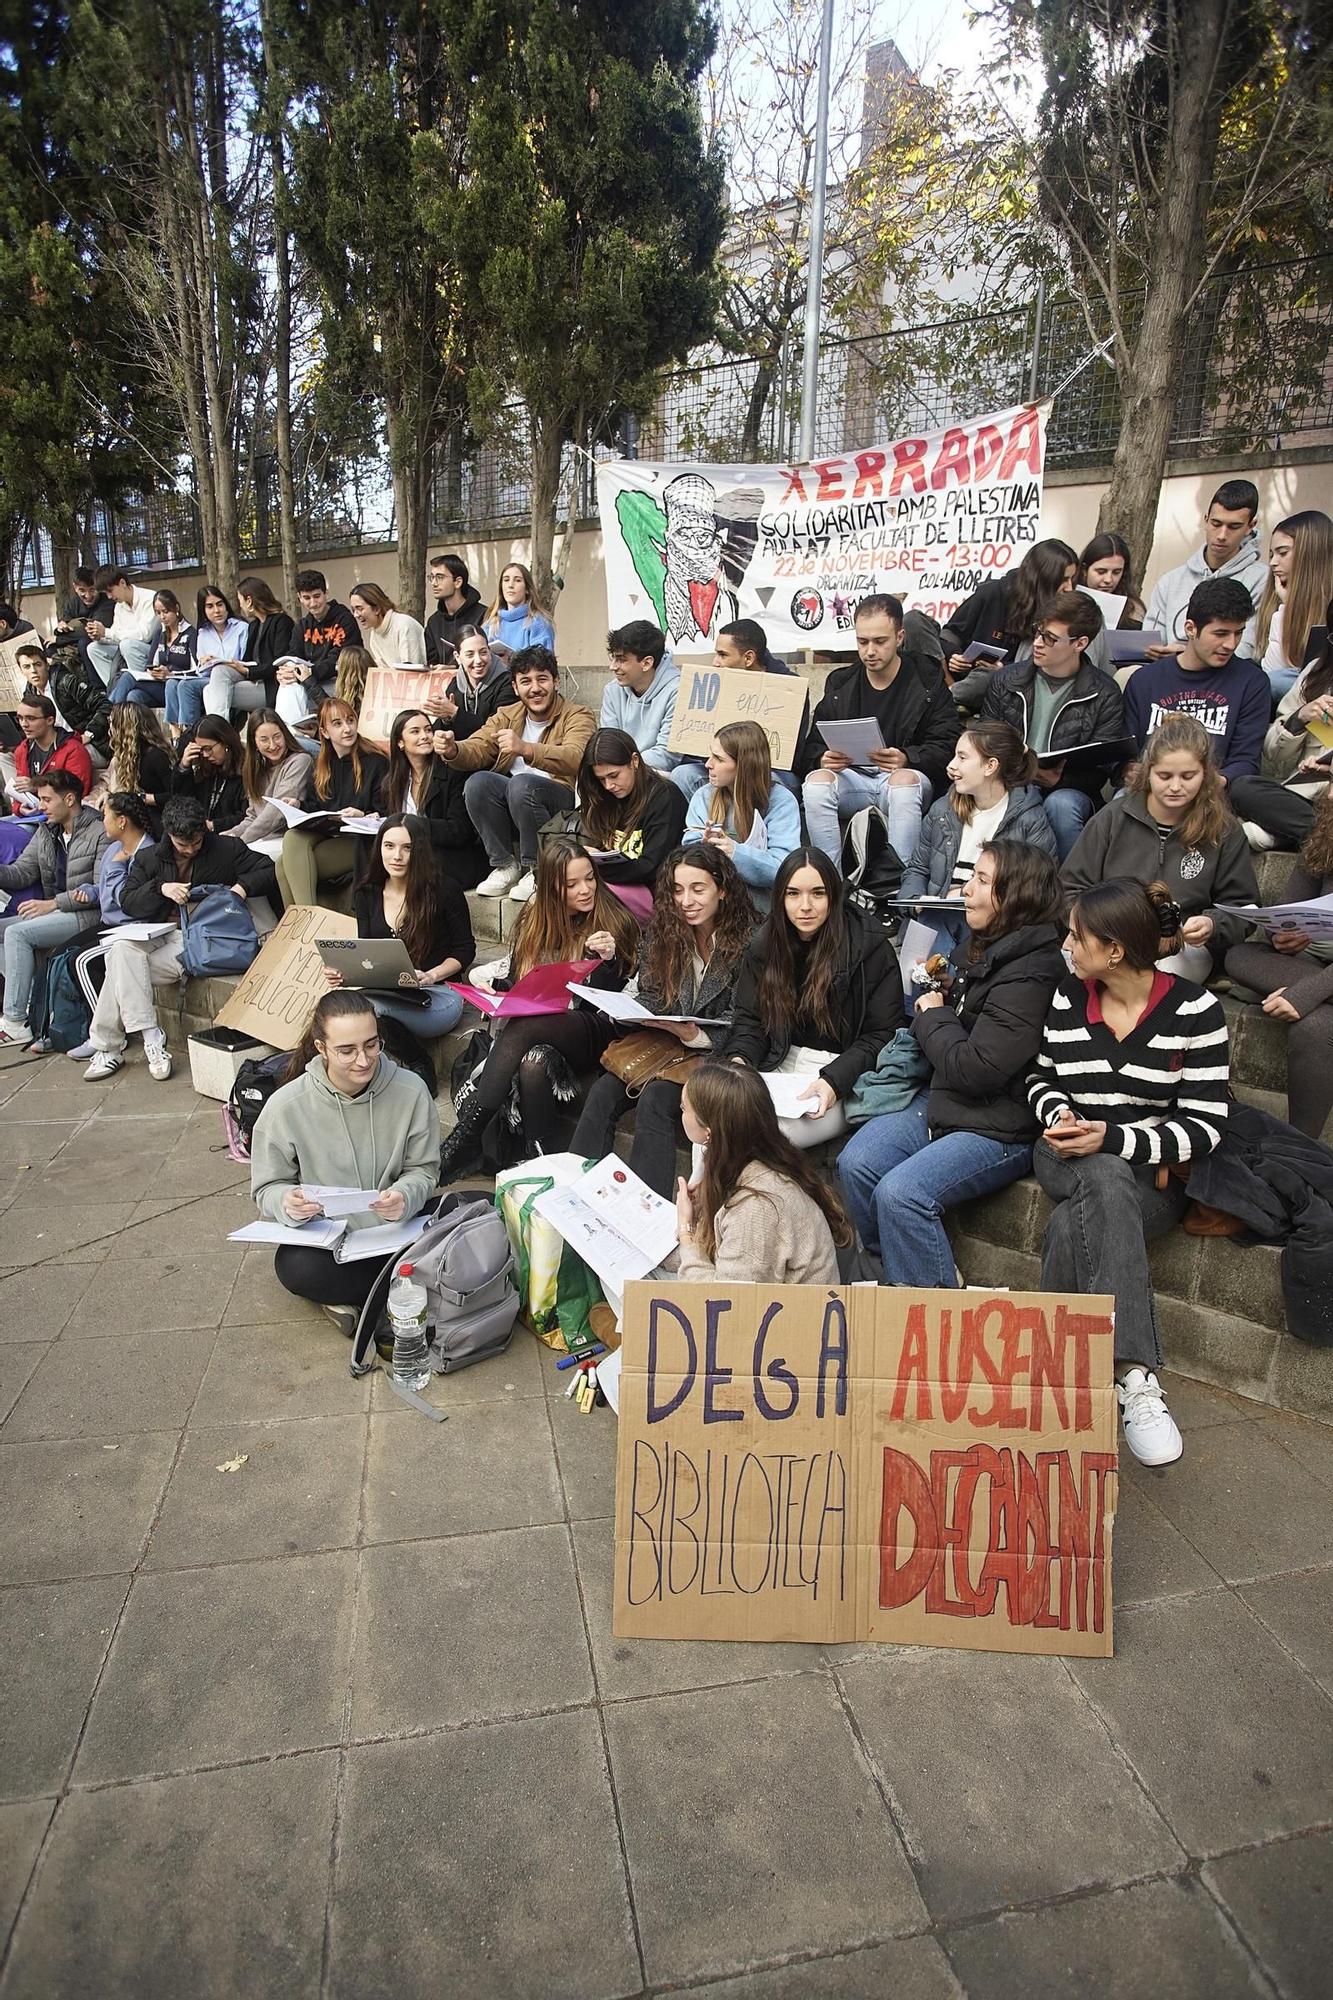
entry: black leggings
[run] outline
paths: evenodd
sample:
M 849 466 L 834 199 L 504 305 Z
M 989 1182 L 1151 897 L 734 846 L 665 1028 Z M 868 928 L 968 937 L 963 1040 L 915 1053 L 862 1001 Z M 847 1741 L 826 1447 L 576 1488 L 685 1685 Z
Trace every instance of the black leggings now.
M 504 1106 L 517 1077 L 524 1144 L 533 1151 L 555 1151 L 561 1117 L 546 1051 L 555 1050 L 579 1077 L 595 1069 L 610 1038 L 609 1023 L 589 1009 L 575 1007 L 566 1013 L 518 1018 L 505 1022 L 479 1077 L 473 1101 L 479 1135 Z
M 629 1166 L 646 1184 L 668 1200 L 673 1196 L 676 1173 L 676 1152 L 683 1139 L 680 1115 L 683 1086 L 660 1079 L 648 1082 L 637 1099 L 632 1098 L 621 1080 L 607 1071 L 592 1084 L 571 1142 L 571 1151 L 592 1158 L 602 1158 L 612 1150 L 617 1123 L 629 1110 L 636 1112 Z
M 275 1274 L 284 1288 L 294 1295 L 320 1305 L 341 1305 L 364 1306 L 383 1269 L 385 1259 L 374 1257 L 345 1264 L 338 1262 L 329 1250 L 283 1243 L 275 1252 Z

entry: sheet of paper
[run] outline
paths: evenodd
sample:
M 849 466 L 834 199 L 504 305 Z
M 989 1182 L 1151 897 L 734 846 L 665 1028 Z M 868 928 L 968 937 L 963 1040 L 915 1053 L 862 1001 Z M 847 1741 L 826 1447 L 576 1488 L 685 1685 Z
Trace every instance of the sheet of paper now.
M 1139 632 L 1108 630 L 1105 635 L 1111 661 L 1116 665 L 1140 662 L 1146 659 L 1148 646 L 1165 644 L 1165 633 L 1155 628 L 1145 628 Z
M 662 1263 L 679 1242 L 675 1207 L 646 1186 L 616 1155 L 610 1155 L 572 1184 L 549 1190 L 535 1201 L 535 1211 L 549 1221 L 598 1276 L 618 1290 L 631 1280 L 645 1277 Z
M 335 1248 L 336 1261 L 343 1264 L 370 1259 L 384 1259 L 407 1247 L 423 1232 L 429 1218 L 418 1216 L 409 1221 L 393 1224 L 382 1224 L 356 1230 L 347 1229 Z
M 378 1189 L 351 1188 L 302 1182 L 302 1189 L 309 1200 L 319 1203 L 326 1218 L 346 1217 L 368 1212 L 382 1191 Z
M 878 722 L 874 717 L 845 720 L 820 722 L 815 725 L 828 748 L 847 756 L 855 764 L 869 764 L 871 752 L 886 749 L 886 745 Z
M 269 801 L 280 813 L 289 827 L 298 827 L 310 821 L 328 819 L 331 815 L 329 810 L 307 811 L 285 800 L 275 798 Z
M 1313 940 L 1325 942 L 1333 938 L 1333 894 L 1305 901 L 1267 906 L 1215 906 L 1220 913 L 1238 915 L 1271 931 L 1286 929 L 1303 931 Z
M 892 899 L 892 907 L 908 910 L 941 911 L 958 912 L 961 908 L 960 899 L 926 895 L 916 897 Z
M 621 1351 L 618 1347 L 596 1363 L 595 1370 L 598 1384 L 614 1414 L 619 1417 L 621 1369 L 622 1362 Z
M 277 1223 L 266 1220 L 259 1220 L 230 1233 L 227 1240 L 241 1243 L 294 1244 L 306 1247 L 334 1249 L 346 1231 L 346 1221 L 323 1218 L 316 1218 L 304 1224 Z
M 1127 596 L 1108 593 L 1093 589 L 1085 585 L 1077 585 L 1079 592 L 1093 600 L 1101 611 L 1105 627 L 1109 632 L 1117 627 L 1128 601 Z
M 763 1080 L 773 1100 L 778 1118 L 796 1119 L 811 1115 L 817 1110 L 815 1098 L 802 1099 L 802 1095 L 817 1079 L 812 1075 L 800 1075 L 772 1072 L 764 1072 Z
M 1333 723 L 1329 723 L 1319 719 L 1311 719 L 1306 725 L 1308 732 L 1322 745 L 1326 748 L 1333 748 Z
M 911 918 L 902 928 L 897 945 L 897 952 L 900 969 L 905 989 L 909 984 L 912 967 L 923 962 L 936 951 L 938 934 L 934 926 Z
M 383 816 L 371 814 L 351 816 L 342 821 L 343 832 L 372 837 L 378 833 L 384 822 Z
M 1007 650 L 1001 646 L 974 640 L 964 651 L 963 658 L 973 662 L 984 659 L 997 662 L 1007 659 Z
M 129 941 L 141 943 L 151 943 L 175 932 L 179 926 L 170 922 L 144 922 L 128 921 L 102 931 L 102 938 L 108 941 Z
M 651 1013 L 636 997 L 626 992 L 594 988 L 585 984 L 571 983 L 569 990 L 575 996 L 590 1004 L 614 1020 L 639 1023 L 648 1026 L 660 1021 L 673 1021 L 707 1027 L 728 1025 L 722 1017 L 701 1017 L 690 1014 L 667 1015 Z

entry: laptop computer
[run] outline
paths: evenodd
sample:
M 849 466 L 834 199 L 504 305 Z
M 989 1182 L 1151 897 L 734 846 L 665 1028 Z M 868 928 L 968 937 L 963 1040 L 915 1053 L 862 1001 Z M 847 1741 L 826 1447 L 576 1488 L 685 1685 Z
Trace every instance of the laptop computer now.
M 392 992 L 396 999 L 423 1006 L 428 1005 L 428 995 L 415 985 L 416 975 L 405 946 L 399 937 L 386 938 L 316 939 L 317 949 L 324 967 L 341 972 L 345 987 L 372 992 Z

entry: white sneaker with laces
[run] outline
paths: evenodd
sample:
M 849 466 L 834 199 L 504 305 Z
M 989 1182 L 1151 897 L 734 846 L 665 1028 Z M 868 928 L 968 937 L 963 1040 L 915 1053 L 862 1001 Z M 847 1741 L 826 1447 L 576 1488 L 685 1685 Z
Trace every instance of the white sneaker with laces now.
M 517 862 L 511 861 L 495 868 L 479 883 L 475 892 L 479 895 L 496 898 L 505 896 L 518 880 L 522 871 Z
M 172 1059 L 167 1049 L 165 1034 L 160 1029 L 155 1033 L 145 1034 L 144 1045 L 150 1077 L 156 1081 L 168 1080 L 172 1074 Z
M 0 1016 L 0 1046 L 26 1047 L 32 1039 L 31 1034 L 24 1023 L 11 1020 L 7 1017 Z
M 123 1065 L 123 1055 L 112 1051 L 98 1050 L 84 1073 L 85 1080 L 101 1080 L 116 1074 Z
M 535 871 L 527 870 L 510 890 L 508 899 L 517 904 L 526 904 L 535 895 Z
M 1117 1387 L 1126 1444 L 1139 1462 L 1149 1466 L 1162 1466 L 1178 1460 L 1184 1451 L 1181 1434 L 1169 1412 L 1156 1374 L 1140 1368 L 1131 1368 Z

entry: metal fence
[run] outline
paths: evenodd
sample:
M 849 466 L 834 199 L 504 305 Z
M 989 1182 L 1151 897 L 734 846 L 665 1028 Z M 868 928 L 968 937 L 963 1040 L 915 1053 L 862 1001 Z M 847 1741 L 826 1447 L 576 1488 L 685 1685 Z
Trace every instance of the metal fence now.
M 815 428 L 817 454 L 832 455 L 918 428 L 932 428 L 1037 395 L 1056 394 L 1048 434 L 1048 465 L 1070 468 L 1104 466 L 1113 454 L 1120 427 L 1120 400 L 1113 368 L 1096 350 L 1109 329 L 1089 324 L 1076 301 L 1037 294 L 1027 302 L 983 311 L 967 306 L 927 325 L 888 326 L 822 343 Z M 1175 458 L 1273 454 L 1296 445 L 1333 446 L 1333 255 L 1220 272 L 1209 282 L 1193 317 L 1181 372 L 1170 451 Z M 653 408 L 638 427 L 636 455 L 651 460 L 776 461 L 793 456 L 800 425 L 800 350 L 794 337 L 769 361 L 719 358 L 663 375 Z M 527 412 L 515 404 L 504 412 L 487 447 L 469 456 L 455 437 L 439 448 L 432 472 L 432 537 L 460 539 L 525 528 L 529 512 Z M 298 500 L 298 542 L 304 554 L 361 548 L 394 539 L 388 467 L 361 459 L 340 469 L 325 457 L 319 478 Z M 90 555 L 144 569 L 196 567 L 202 545 L 191 492 L 165 490 L 93 514 L 87 537 Z M 253 468 L 254 515 L 243 524 L 241 556 L 246 564 L 278 560 L 276 473 L 271 459 L 257 459 Z M 583 454 L 565 457 L 578 521 L 594 517 L 592 466 Z M 23 583 L 34 588 L 50 580 L 50 547 L 42 535 L 30 551 Z

